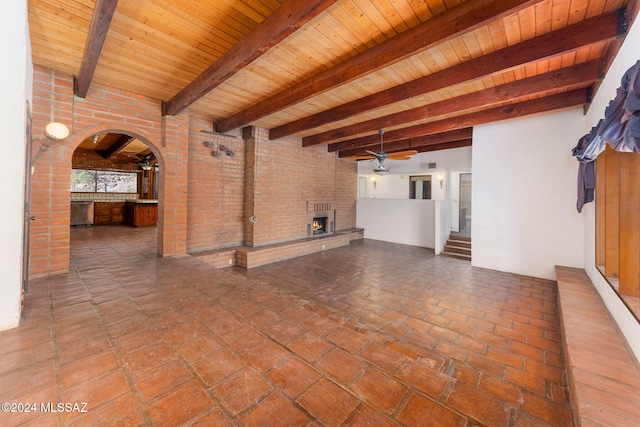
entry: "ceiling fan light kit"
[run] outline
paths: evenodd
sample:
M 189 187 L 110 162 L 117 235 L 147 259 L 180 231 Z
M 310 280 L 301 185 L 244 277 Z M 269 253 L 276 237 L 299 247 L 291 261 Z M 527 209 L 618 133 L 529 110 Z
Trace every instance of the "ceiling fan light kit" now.
M 385 175 L 390 172 L 390 168 L 387 168 L 381 161 L 380 163 L 377 167 L 373 169 L 373 172 L 378 175 Z

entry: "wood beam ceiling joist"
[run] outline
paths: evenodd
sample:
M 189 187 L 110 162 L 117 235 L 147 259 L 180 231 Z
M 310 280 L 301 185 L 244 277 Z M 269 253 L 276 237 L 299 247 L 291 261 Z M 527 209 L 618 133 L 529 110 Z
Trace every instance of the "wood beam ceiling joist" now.
M 507 83 L 491 88 L 448 99 L 405 111 L 351 125 L 303 138 L 302 147 L 331 142 L 339 139 L 380 129 L 453 113 L 514 100 L 524 97 L 577 85 L 587 86 L 602 78 L 600 74 L 600 61 L 594 60 L 531 77 Z
M 92 17 L 78 76 L 74 78 L 74 93 L 77 97 L 85 98 L 90 86 L 101 54 L 118 1 L 119 0 L 97 0 Z
M 283 4 L 245 37 L 236 44 L 220 58 L 162 106 L 163 115 L 176 115 L 231 77 L 236 73 L 269 50 L 312 19 L 334 4 L 338 0 L 310 0 L 306 1 L 290 0 Z M 218 129 L 223 134 L 225 131 Z
M 269 140 L 277 139 L 362 113 L 433 91 L 487 76 L 501 70 L 506 70 L 542 59 L 554 57 L 590 44 L 612 40 L 619 36 L 618 19 L 619 11 L 609 12 L 569 26 L 499 50 L 441 71 L 341 105 L 269 130 Z
M 302 119 L 271 129 L 269 139 L 273 140 L 330 123 L 430 92 L 477 79 L 493 74 L 500 70 L 505 71 L 512 68 L 544 59 L 551 58 L 591 44 L 612 40 L 619 36 L 618 17 L 619 11 L 613 11 L 543 35 L 499 50 L 441 71 L 335 107 Z
M 631 28 L 640 12 L 640 0 L 628 0 L 624 8 L 619 9 L 619 30 L 621 37 L 618 38 L 610 43 L 607 50 L 601 58 L 603 63 L 602 74 L 606 75 L 614 59 L 618 53 L 625 39 L 626 32 Z M 592 88 L 593 93 L 596 93 L 602 81 L 598 81 Z
M 472 138 L 471 138 L 439 144 L 430 145 L 418 148 L 417 150 L 419 153 L 436 151 L 457 148 L 472 146 Z
M 410 150 L 415 150 L 419 152 L 427 147 L 436 145 L 440 146 L 446 144 L 463 140 L 472 140 L 472 127 L 445 132 L 408 138 L 394 141 L 390 143 L 384 142 L 384 152 L 389 153 Z M 339 157 L 343 158 L 368 154 L 366 150 L 371 148 L 368 147 L 364 148 L 358 148 L 347 150 L 343 150 L 339 152 Z
M 537 3 L 542 0 L 482 0 L 471 2 L 465 2 L 436 16 L 429 20 L 400 34 L 321 73 L 231 116 L 217 122 L 217 129 L 221 132 L 226 132 L 243 126 L 269 115 L 385 67 L 483 26 Z
M 393 141 L 469 127 L 476 125 L 514 118 L 544 112 L 583 105 L 589 101 L 590 90 L 586 88 L 524 102 L 503 106 L 451 118 L 385 132 L 385 143 Z M 328 144 L 328 152 L 341 151 L 365 147 L 376 147 L 380 141 L 377 134 L 344 141 Z
M 120 151 L 132 142 L 135 138 L 131 136 L 127 135 L 122 135 L 106 150 L 99 153 L 104 159 L 108 159 L 116 155 Z

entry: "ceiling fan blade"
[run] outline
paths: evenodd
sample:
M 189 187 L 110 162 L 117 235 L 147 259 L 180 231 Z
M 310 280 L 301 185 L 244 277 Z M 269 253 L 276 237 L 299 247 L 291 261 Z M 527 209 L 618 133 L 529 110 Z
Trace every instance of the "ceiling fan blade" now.
M 368 150 L 365 151 L 367 152 L 376 157 L 376 158 L 380 157 L 380 153 L 376 153 L 372 151 Z
M 344 157 L 344 159 L 349 160 L 371 160 L 376 158 L 370 155 L 356 155 L 354 156 Z
M 402 156 L 398 157 L 390 156 L 387 158 L 390 160 L 410 160 L 411 158 L 412 157 Z
M 419 153 L 415 150 L 408 150 L 406 151 L 402 151 L 398 152 L 388 153 L 388 157 L 400 156 L 401 157 L 412 156 L 417 154 Z

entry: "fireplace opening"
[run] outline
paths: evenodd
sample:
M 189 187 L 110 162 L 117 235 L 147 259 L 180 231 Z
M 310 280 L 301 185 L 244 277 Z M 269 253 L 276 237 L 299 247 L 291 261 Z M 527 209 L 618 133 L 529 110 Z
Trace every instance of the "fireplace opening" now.
M 327 227 L 327 217 L 315 217 L 314 219 L 313 217 L 312 229 L 312 233 L 314 236 L 317 235 L 325 234 L 328 232 Z

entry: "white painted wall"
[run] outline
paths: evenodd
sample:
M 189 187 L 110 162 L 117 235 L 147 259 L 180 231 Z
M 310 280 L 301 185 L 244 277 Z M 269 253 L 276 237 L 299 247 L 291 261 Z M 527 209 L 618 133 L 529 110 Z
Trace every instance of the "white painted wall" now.
M 451 217 L 451 213 L 452 205 L 450 200 L 435 200 L 435 218 L 434 231 L 435 229 L 434 244 L 435 254 L 438 255 L 442 252 L 452 230 Z
M 583 206 L 584 226 L 584 258 L 585 270 L 605 303 L 612 316 L 616 321 L 638 360 L 640 361 L 640 325 L 602 276 L 595 266 L 595 203 L 590 203 Z M 616 90 L 620 85 L 620 81 L 625 72 L 640 59 L 640 19 L 636 19 L 627 36 L 624 43 L 596 94 L 586 115 L 585 125 L 583 129 L 583 134 L 588 133 L 592 127 L 596 125 L 599 119 L 604 118 L 604 111 L 610 100 L 616 96 Z
M 0 129 L 2 129 L 2 142 L 0 146 L 0 168 L 3 178 L 3 184 L 0 188 L 0 237 L 0 270 L 1 274 L 0 287 L 0 330 L 18 326 L 20 318 L 23 227 L 24 223 L 24 186 L 26 147 L 25 139 L 26 102 L 29 98 L 31 83 L 31 73 L 26 0 L 4 2 L 0 22 L 0 56 L 4 64 L 0 69 L 0 92 L 3 98 L 0 104 Z
M 577 191 L 576 186 L 577 163 L 570 152 L 584 132 L 584 120 L 582 108 L 570 110 L 499 122 L 475 127 L 473 138 L 473 219 L 472 230 L 473 252 L 472 264 L 475 266 L 541 278 L 555 279 L 554 265 L 583 267 L 584 220 L 575 208 Z
M 452 181 L 458 178 L 460 173 L 471 172 L 472 152 L 471 146 L 454 149 L 423 153 L 419 153 L 407 161 L 386 161 L 385 164 L 391 168 L 391 172 L 384 176 L 377 176 L 372 171 L 378 162 L 358 161 L 358 172 L 360 177 L 366 177 L 368 181 L 368 191 L 360 191 L 358 197 L 405 199 L 409 199 L 409 177 L 417 175 L 432 175 L 432 200 L 451 200 L 456 204 L 459 181 Z M 441 188 L 436 178 L 439 173 L 445 177 Z M 436 169 L 428 169 L 428 163 L 436 163 Z M 374 176 L 376 180 L 375 188 L 371 180 Z M 453 210 L 457 210 L 457 206 L 453 206 Z M 452 218 L 457 224 L 457 211 L 456 219 Z
M 430 248 L 435 248 L 435 200 L 385 199 L 376 199 L 358 198 L 357 203 L 357 211 L 356 226 L 364 229 L 364 238 Z

